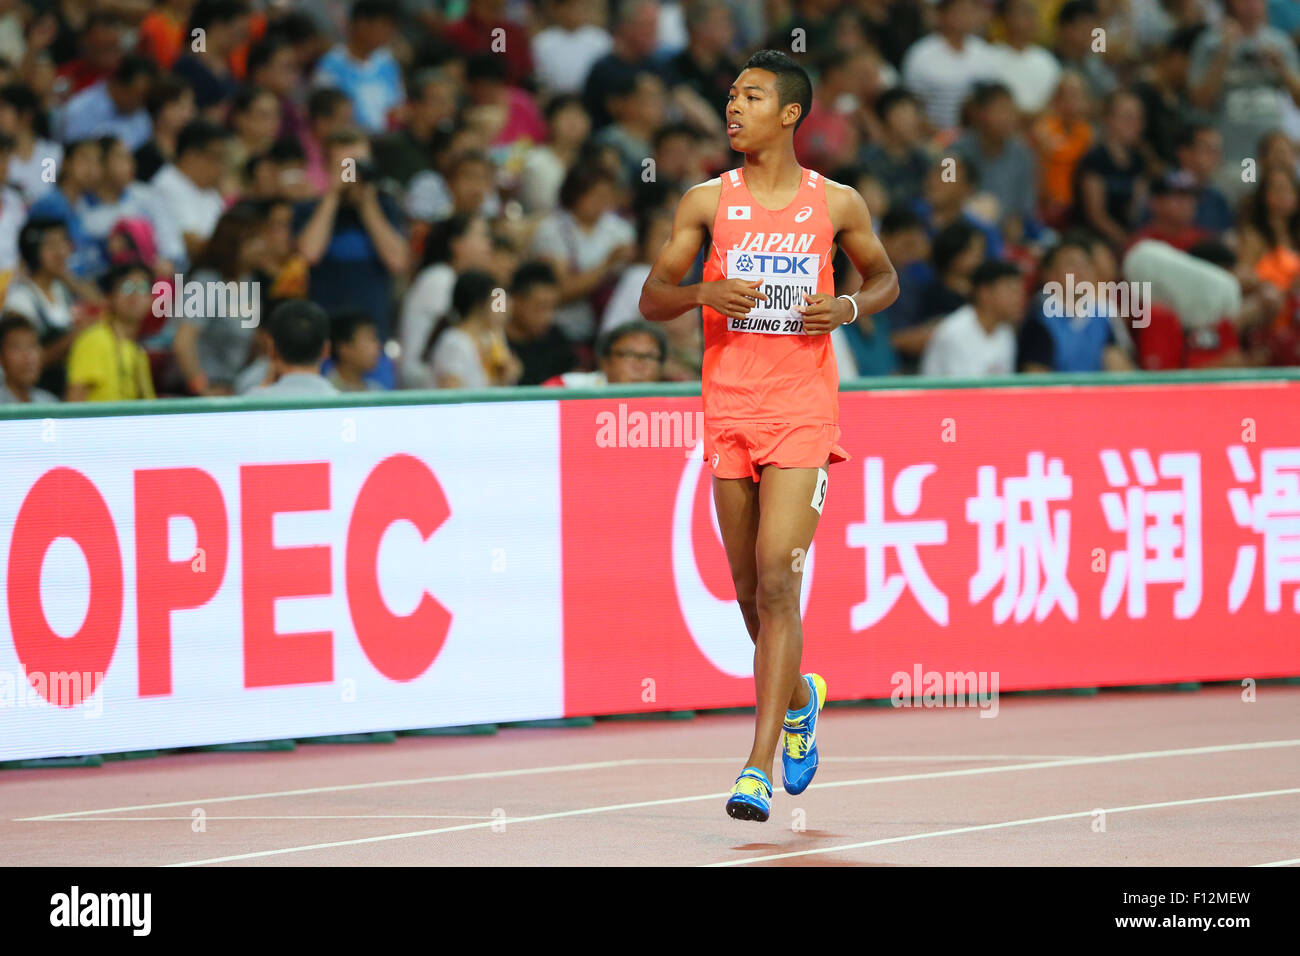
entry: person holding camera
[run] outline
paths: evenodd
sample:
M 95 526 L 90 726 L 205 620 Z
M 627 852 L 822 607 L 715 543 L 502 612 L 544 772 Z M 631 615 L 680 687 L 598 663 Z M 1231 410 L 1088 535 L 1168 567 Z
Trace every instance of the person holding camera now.
M 334 132 L 326 142 L 327 189 L 323 197 L 299 205 L 295 210 L 294 225 L 298 248 L 310 266 L 309 299 L 330 310 L 361 309 L 372 315 L 382 343 L 390 334 L 394 277 L 404 274 L 409 267 L 409 249 L 405 234 L 404 219 L 395 201 L 376 186 L 370 143 L 362 133 L 352 128 Z

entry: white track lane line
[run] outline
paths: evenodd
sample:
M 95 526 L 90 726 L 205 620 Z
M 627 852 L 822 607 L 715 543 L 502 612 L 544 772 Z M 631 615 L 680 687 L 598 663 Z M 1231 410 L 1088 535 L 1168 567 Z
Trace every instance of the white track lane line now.
M 478 772 L 422 778 L 402 779 L 356 784 L 332 785 L 319 787 L 208 798 L 91 810 L 76 811 L 25 818 L 17 818 L 12 822 L 33 822 L 77 818 L 89 815 L 107 814 L 205 804 L 221 803 L 290 796 L 369 789 L 508 777 L 549 773 L 570 772 L 636 765 L 636 760 L 615 760 L 506 770 Z
M 1282 867 L 1300 864 L 1300 858 L 1286 860 L 1266 863 L 1254 864 L 1255 867 Z
M 316 820 L 404 819 L 454 819 L 477 820 L 499 820 L 503 823 L 510 823 L 510 818 L 497 818 L 489 815 L 439 814 L 363 814 L 341 815 L 272 815 L 216 816 L 205 814 L 202 819 L 206 821 L 232 821 L 251 820 L 255 821 Z M 123 822 L 146 821 L 191 821 L 195 819 L 191 814 L 181 816 L 138 816 L 116 817 L 97 816 L 75 817 L 46 822 L 66 823 L 71 822 L 99 822 L 104 821 Z
M 742 860 L 731 860 L 702 865 L 708 867 L 726 867 L 852 850 L 948 836 L 1089 817 L 1095 815 L 1096 809 L 1082 811 L 919 833 L 856 843 L 755 857 Z M 1107 815 L 1129 812 L 1239 800 L 1300 794 L 1300 788 L 1285 789 L 1214 796 L 1103 809 Z
M 1081 765 L 1110 763 L 1134 760 L 1300 746 L 1300 739 L 1293 739 L 1108 755 L 1041 762 L 876 777 L 822 784 L 818 788 L 857 786 Z M 230 856 L 170 864 L 166 866 L 192 866 L 229 862 L 315 850 L 427 836 L 494 826 L 497 821 L 394 834 L 252 852 Z M 515 824 L 642 808 L 725 798 L 728 793 L 716 793 L 584 808 L 513 818 Z

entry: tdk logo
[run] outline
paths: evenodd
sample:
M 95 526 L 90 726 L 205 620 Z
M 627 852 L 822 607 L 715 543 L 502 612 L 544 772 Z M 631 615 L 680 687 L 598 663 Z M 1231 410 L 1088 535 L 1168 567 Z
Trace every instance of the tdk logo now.
M 773 255 L 761 254 L 750 255 L 746 254 L 736 258 L 735 267 L 740 272 L 759 272 L 765 275 L 810 275 L 807 266 L 810 256 Z

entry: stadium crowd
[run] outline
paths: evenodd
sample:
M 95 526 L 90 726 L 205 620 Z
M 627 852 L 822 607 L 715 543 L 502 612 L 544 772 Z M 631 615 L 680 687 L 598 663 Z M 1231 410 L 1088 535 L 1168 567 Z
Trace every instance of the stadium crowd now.
M 24 402 L 548 384 L 570 386 L 699 378 L 703 348 L 699 311 L 656 325 L 639 316 L 638 295 L 684 190 L 742 162 L 727 146 L 722 116 L 729 86 L 754 50 L 788 51 L 812 74 L 815 97 L 794 138 L 800 163 L 860 190 L 901 282 L 896 304 L 833 333 L 842 378 L 917 373 L 946 376 L 1300 364 L 1300 3 L 1277 0 L 355 0 L 0 0 L 0 402 Z M 841 255 L 836 292 L 856 290 L 857 276 Z

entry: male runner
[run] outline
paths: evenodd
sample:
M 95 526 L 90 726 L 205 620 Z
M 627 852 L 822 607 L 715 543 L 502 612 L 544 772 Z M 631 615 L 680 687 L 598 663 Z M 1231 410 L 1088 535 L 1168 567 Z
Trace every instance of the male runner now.
M 838 444 L 838 376 L 829 332 L 890 305 L 898 295 L 897 276 L 873 230 L 866 204 L 856 191 L 799 166 L 792 135 L 811 109 L 812 89 L 807 73 L 783 52 L 766 50 L 753 54 L 730 89 L 725 114 L 731 147 L 745 156 L 744 166 L 689 189 L 678 206 L 672 233 L 644 285 L 639 307 L 646 318 L 663 322 L 701 305 L 705 339 L 702 385 L 705 427 L 703 454 L 712 467 L 714 504 L 742 615 L 755 646 L 756 728 L 752 750 L 725 806 L 730 817 L 766 822 L 770 813 L 772 765 L 779 736 L 784 732 L 783 783 L 789 794 L 805 790 L 817 769 L 816 723 L 826 699 L 826 682 L 817 674 L 800 675 L 802 636 L 799 603 L 803 564 L 825 502 L 828 464 L 850 457 Z M 865 281 L 854 295 L 835 297 L 832 259 L 837 242 Z M 708 234 L 713 241 L 701 284 L 678 286 Z

